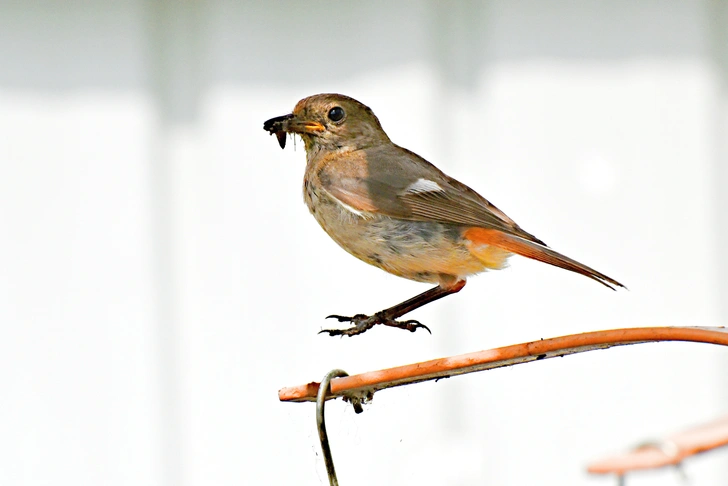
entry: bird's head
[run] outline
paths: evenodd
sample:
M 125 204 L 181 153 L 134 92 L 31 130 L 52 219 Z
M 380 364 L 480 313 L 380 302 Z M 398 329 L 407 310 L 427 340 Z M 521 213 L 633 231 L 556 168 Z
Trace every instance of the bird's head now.
M 377 144 L 389 142 L 389 138 L 383 130 L 379 121 L 370 108 L 354 99 L 340 94 L 318 94 L 303 99 L 297 103 L 292 113 L 270 119 L 264 123 L 264 129 L 277 136 L 281 148 L 285 147 L 286 133 L 294 133 L 300 135 L 304 142 L 308 154 L 322 150 L 354 150 L 366 148 Z

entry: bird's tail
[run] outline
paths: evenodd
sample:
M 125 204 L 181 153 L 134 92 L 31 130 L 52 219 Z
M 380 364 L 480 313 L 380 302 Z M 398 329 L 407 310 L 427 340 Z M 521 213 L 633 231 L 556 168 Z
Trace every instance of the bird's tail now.
M 491 245 L 519 255 L 556 266 L 588 277 L 614 290 L 618 287 L 626 288 L 625 286 L 612 278 L 553 250 L 542 244 L 497 230 L 476 227 L 466 230 L 463 235 L 468 240 L 474 244 L 471 250 L 477 258 L 477 251 L 473 250 L 479 245 Z

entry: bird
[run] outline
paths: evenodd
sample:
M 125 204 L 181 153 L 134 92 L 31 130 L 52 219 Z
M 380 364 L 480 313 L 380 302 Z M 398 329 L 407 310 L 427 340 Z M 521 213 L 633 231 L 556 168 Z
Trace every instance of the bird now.
M 307 97 L 299 101 L 291 113 L 266 120 L 263 128 L 278 139 L 280 147 L 285 149 L 287 134 L 299 135 L 304 144 L 307 159 L 302 191 L 306 205 L 323 230 L 342 248 L 362 261 L 400 277 L 437 286 L 375 314 L 331 315 L 327 317 L 351 324 L 349 328 L 320 330 L 332 336 L 353 336 L 361 334 L 378 324 L 415 332 L 422 328 L 431 333 L 428 327 L 416 320 L 397 320 L 406 314 L 429 303 L 460 291 L 465 286 L 467 277 L 489 270 L 502 269 L 509 257 L 516 254 L 583 275 L 613 290 L 625 286 L 610 277 L 550 248 L 541 240 L 524 230 L 503 212 L 471 188 L 446 174 L 425 159 L 391 141 L 373 111 L 361 102 L 342 94 L 324 93 Z

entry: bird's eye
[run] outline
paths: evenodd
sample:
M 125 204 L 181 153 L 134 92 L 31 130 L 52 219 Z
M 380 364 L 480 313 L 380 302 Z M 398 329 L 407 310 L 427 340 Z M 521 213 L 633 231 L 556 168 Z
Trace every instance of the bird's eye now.
M 340 121 L 344 118 L 345 114 L 344 110 L 341 107 L 337 106 L 332 108 L 331 108 L 329 112 L 328 113 L 328 117 L 331 121 L 335 122 L 339 122 Z

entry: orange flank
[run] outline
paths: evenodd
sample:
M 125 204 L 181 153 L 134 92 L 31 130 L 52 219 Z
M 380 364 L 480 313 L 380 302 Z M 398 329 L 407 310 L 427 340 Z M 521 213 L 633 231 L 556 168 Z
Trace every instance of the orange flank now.
M 625 287 L 615 280 L 589 267 L 559 253 L 545 246 L 518 236 L 508 234 L 498 230 L 475 227 L 464 231 L 463 237 L 469 241 L 468 248 L 475 257 L 483 259 L 482 253 L 488 253 L 484 256 L 489 258 L 492 252 L 487 249 L 492 246 L 532 259 L 553 265 L 588 277 L 614 290 L 613 286 Z M 488 265 L 489 261 L 484 261 L 484 265 Z
M 485 268 L 495 270 L 502 269 L 505 265 L 507 260 L 513 253 L 504 247 L 499 246 L 494 241 L 486 241 L 477 234 L 473 234 L 474 230 L 486 232 L 492 231 L 479 228 L 472 228 L 465 231 L 463 235 L 466 241 L 466 245 L 469 252 L 480 261 Z

